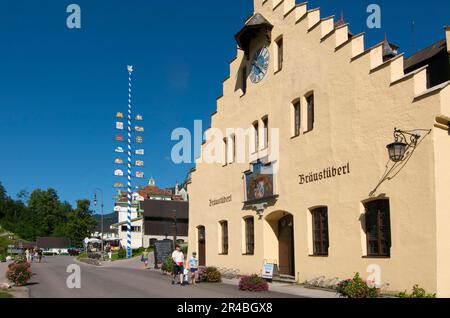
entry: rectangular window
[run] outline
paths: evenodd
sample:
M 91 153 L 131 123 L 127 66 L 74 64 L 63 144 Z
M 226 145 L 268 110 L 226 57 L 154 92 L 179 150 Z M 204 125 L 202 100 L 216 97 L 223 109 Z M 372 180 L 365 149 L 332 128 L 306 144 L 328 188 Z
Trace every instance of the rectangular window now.
M 298 136 L 300 135 L 301 119 L 301 110 L 300 101 L 297 101 L 294 105 L 294 136 Z
M 221 254 L 227 255 L 228 253 L 228 223 L 227 221 L 223 221 L 221 223 L 222 249 Z
M 242 69 L 242 88 L 243 94 L 245 94 L 247 89 L 247 68 L 245 65 Z
M 268 117 L 264 117 L 262 121 L 263 121 L 264 133 L 264 149 L 268 148 L 269 142 L 269 126 L 268 128 L 269 122 Z
M 278 71 L 282 70 L 283 64 L 283 38 L 281 38 L 276 42 L 277 46 L 278 63 L 278 67 L 277 71 Z
M 312 94 L 306 98 L 307 104 L 307 119 L 308 121 L 307 126 L 307 130 L 308 132 L 313 130 L 314 128 L 314 95 Z
M 313 245 L 314 255 L 323 256 L 327 256 L 328 254 L 329 243 L 328 226 L 328 221 L 327 210 L 326 206 L 321 208 L 318 208 L 312 211 L 313 236 Z
M 231 137 L 232 146 L 231 149 L 232 153 L 231 154 L 231 158 L 232 162 L 236 162 L 236 137 L 237 136 L 233 135 Z
M 245 223 L 246 243 L 246 254 L 249 255 L 253 255 L 254 253 L 254 217 L 250 217 L 245 219 Z
M 141 227 L 139 226 L 131 226 L 131 232 L 141 232 Z M 127 232 L 127 225 L 122 225 L 121 227 L 121 231 L 123 232 Z
M 377 200 L 365 204 L 366 213 L 365 215 L 367 246 L 367 256 L 384 257 L 390 257 L 391 240 L 390 219 L 390 215 L 389 200 Z
M 254 152 L 258 152 L 259 148 L 259 126 L 258 122 L 256 122 L 253 124 L 254 130 Z

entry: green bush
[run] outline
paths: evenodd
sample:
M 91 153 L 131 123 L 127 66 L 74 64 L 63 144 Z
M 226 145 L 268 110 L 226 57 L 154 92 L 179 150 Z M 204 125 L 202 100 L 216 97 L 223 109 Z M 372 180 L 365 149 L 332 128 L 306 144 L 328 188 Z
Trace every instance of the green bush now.
M 376 288 L 369 287 L 365 281 L 361 279 L 359 273 L 356 273 L 353 279 L 348 279 L 340 282 L 337 286 L 337 292 L 342 296 L 350 298 L 378 298 L 378 292 Z
M 21 263 L 26 262 L 26 256 L 23 254 L 17 254 L 16 256 L 15 254 L 13 258 L 16 263 Z
M 166 260 L 165 265 L 164 263 L 165 267 L 165 271 L 169 273 L 173 273 L 174 262 L 171 256 L 169 256 Z
M 405 291 L 399 294 L 398 297 L 403 298 L 436 298 L 436 294 L 428 294 L 424 289 L 419 287 L 419 285 L 414 285 L 412 292 L 412 294 L 409 294 Z
M 119 249 L 118 254 L 118 258 L 120 259 L 124 259 L 126 257 L 126 253 L 125 249 Z
M 216 267 L 207 267 L 206 270 L 206 281 L 209 282 L 214 283 L 221 282 L 221 274 L 217 269 Z
M 141 247 L 137 249 L 132 249 L 132 255 L 136 256 L 142 254 L 144 250 L 144 249 L 145 248 Z

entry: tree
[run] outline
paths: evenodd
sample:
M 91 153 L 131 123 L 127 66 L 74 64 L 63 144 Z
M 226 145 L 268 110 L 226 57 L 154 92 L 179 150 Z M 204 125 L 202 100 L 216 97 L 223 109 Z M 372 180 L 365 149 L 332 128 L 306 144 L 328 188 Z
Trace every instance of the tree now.
M 62 204 L 59 199 L 56 190 L 50 188 L 49 190 L 43 191 L 39 189 L 34 190 L 30 196 L 28 203 L 28 207 L 32 214 L 33 223 L 39 236 L 51 236 L 55 230 L 56 227 L 67 219 L 67 215 L 71 212 L 71 207 L 66 203 Z
M 50 188 L 44 191 L 40 189 L 36 189 L 29 196 L 27 206 L 25 203 L 28 193 L 23 190 L 17 196 L 17 200 L 12 200 L 0 182 L 0 224 L 7 230 L 15 233 L 24 240 L 35 241 L 36 237 L 49 236 L 59 236 L 69 238 L 74 246 L 82 246 L 83 239 L 91 233 L 95 227 L 96 221 L 92 214 L 89 200 L 78 200 L 76 210 L 67 202 L 61 202 L 56 191 Z
M 60 224 L 60 226 L 56 228 L 54 236 L 61 236 L 69 238 L 73 247 L 82 247 L 84 238 L 90 236 L 96 225 L 96 221 L 90 209 L 90 200 L 77 200 L 77 208 L 68 214 L 67 221 L 66 223 Z
M 7 230 L 17 234 L 22 238 L 29 240 L 34 239 L 35 235 L 35 229 L 30 221 L 32 219 L 26 206 L 20 201 L 16 201 L 7 196 L 6 191 L 0 183 L 0 224 Z
M 3 219 L 3 218 L 5 215 L 4 205 L 6 200 L 6 191 L 1 182 L 0 183 L 0 220 Z
M 4 187 L 0 181 L 0 201 L 3 201 L 6 197 L 6 191 Z
M 16 196 L 18 201 L 20 201 L 24 203 L 27 202 L 28 199 L 30 194 L 29 193 L 26 189 L 22 189 Z

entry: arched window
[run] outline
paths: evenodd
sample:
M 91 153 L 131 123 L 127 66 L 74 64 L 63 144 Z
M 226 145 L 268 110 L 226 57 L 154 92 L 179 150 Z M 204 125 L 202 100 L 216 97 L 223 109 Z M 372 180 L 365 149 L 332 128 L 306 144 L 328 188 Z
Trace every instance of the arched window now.
M 206 266 L 206 231 L 204 226 L 198 226 L 197 229 L 198 243 L 197 248 L 198 246 L 198 250 L 199 266 Z

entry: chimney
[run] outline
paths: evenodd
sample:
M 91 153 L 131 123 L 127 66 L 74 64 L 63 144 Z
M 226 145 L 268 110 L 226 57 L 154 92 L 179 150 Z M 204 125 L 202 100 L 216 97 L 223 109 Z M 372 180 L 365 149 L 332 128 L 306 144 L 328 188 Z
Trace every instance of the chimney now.
M 450 54 L 450 26 L 447 26 L 445 27 L 446 35 L 447 50 Z

